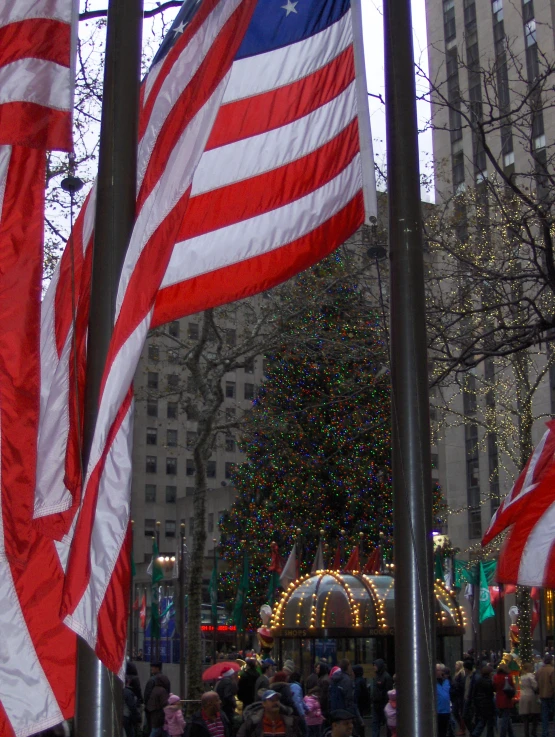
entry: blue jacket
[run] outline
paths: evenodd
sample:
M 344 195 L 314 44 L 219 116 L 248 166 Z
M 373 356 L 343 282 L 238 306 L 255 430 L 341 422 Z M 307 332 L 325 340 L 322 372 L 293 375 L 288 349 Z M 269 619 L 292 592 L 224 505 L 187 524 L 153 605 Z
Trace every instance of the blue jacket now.
M 449 680 L 445 678 L 442 682 L 436 681 L 437 703 L 437 714 L 449 714 L 451 710 L 450 703 L 450 691 L 451 685 Z

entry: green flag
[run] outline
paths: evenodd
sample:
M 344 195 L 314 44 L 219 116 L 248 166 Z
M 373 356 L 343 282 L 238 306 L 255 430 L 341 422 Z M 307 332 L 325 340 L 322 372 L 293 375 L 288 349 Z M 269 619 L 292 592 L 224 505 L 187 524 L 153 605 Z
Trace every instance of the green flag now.
M 480 561 L 479 568 L 479 622 L 480 624 L 488 618 L 495 616 L 494 610 L 492 606 L 486 573 L 484 569 L 484 565 Z
M 218 558 L 214 557 L 214 562 L 213 569 L 209 585 L 209 591 L 211 607 L 211 620 L 214 625 L 217 625 L 217 615 L 218 593 L 218 589 L 217 585 L 218 581 L 217 564 L 217 559 Z
M 442 559 L 440 553 L 436 553 L 434 557 L 434 579 L 444 582 L 444 575 L 443 564 Z
M 151 636 L 156 639 L 160 639 L 161 631 L 159 601 L 159 591 L 158 584 L 164 577 L 163 569 L 159 560 L 159 553 L 156 539 L 154 536 L 153 540 L 151 565 L 149 566 L 151 575 Z
M 270 578 L 266 598 L 269 605 L 273 607 L 276 597 L 276 592 L 280 584 L 280 574 L 276 571 L 270 571 Z
M 233 612 L 233 620 L 237 628 L 237 631 L 242 632 L 244 629 L 244 606 L 249 587 L 249 559 L 247 554 L 245 552 L 243 560 L 243 571 L 241 580 L 238 589 Z

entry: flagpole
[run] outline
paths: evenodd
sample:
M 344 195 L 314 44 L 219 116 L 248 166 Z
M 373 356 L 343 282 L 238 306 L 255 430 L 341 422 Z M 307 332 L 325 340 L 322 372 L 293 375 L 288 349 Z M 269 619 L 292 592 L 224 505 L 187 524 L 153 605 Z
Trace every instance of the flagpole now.
M 399 734 L 415 737 L 432 737 L 437 734 L 435 699 L 435 632 L 433 610 L 432 494 L 423 252 L 416 108 L 416 97 L 410 0 L 384 0 L 384 15 L 388 198 L 390 247 L 392 430 L 395 566 L 395 637 L 397 690 L 404 695 L 399 701 L 397 721 Z
M 135 216 L 136 160 L 143 2 L 139 0 L 110 0 L 108 10 L 103 101 L 99 153 L 99 164 L 88 335 L 82 464 L 86 472 L 97 416 L 101 382 L 113 328 L 117 286 Z M 78 737 L 119 737 L 121 733 L 122 683 L 99 660 L 85 641 L 78 637 L 75 724 Z
M 212 600 L 211 604 L 213 631 L 213 640 L 212 644 L 213 658 L 213 664 L 217 663 L 216 662 L 217 642 L 216 641 L 218 620 L 217 619 L 217 603 L 216 605 L 215 612 Z M 213 537 L 213 565 L 216 577 L 216 583 L 217 581 L 217 546 L 216 548 L 217 539 Z M 213 594 L 211 591 L 211 599 L 212 599 Z
M 180 530 L 179 570 L 178 575 L 179 607 L 178 613 L 179 619 L 179 643 L 180 647 L 179 668 L 179 695 L 183 698 L 185 694 L 185 654 L 184 650 L 185 634 L 185 608 L 184 593 L 185 589 L 184 566 L 185 523 L 180 523 Z
M 133 659 L 134 643 L 134 576 L 133 572 L 134 564 L 133 548 L 134 540 L 134 521 L 131 519 L 131 558 L 132 562 L 131 569 L 131 578 L 129 596 L 129 620 L 128 643 L 128 656 Z

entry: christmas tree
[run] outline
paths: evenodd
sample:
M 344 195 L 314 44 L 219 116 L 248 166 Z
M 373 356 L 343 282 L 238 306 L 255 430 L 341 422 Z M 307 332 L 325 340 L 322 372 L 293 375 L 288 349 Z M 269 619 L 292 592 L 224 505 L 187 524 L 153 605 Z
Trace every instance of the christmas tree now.
M 289 299 L 306 306 L 301 318 L 289 321 L 284 327 L 281 348 L 267 357 L 266 380 L 243 426 L 242 448 L 248 459 L 236 469 L 233 481 L 239 496 L 221 523 L 221 547 L 228 571 L 224 576 L 230 600 L 238 588 L 243 552 L 247 549 L 251 563 L 250 586 L 245 606 L 247 628 L 258 625 L 258 608 L 268 600 L 270 545 L 274 540 L 286 557 L 296 538 L 302 550 L 300 573 L 309 572 L 321 534 L 327 546 L 326 566 L 330 566 L 338 543 L 343 545 L 343 565 L 354 546 L 361 544 L 361 555 L 367 555 L 380 544 L 387 560 L 392 561 L 392 512 L 390 391 L 385 327 L 379 311 L 366 299 L 338 253 L 298 279 Z

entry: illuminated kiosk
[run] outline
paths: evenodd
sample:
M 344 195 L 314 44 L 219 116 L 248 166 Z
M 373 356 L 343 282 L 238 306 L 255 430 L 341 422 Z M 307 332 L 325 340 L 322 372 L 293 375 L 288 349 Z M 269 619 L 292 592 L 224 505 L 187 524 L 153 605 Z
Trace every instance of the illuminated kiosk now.
M 371 575 L 323 570 L 313 575 L 307 574 L 291 584 L 283 594 L 272 615 L 271 630 L 275 639 L 274 654 L 282 663 L 286 659 L 292 659 L 305 677 L 311 672 L 315 662 L 324 657 L 330 665 L 346 657 L 353 664 L 371 665 L 376 658 L 385 658 L 391 673 L 394 673 L 394 578 L 389 575 Z M 462 640 L 465 624 L 462 611 L 453 593 L 448 590 L 443 583 L 437 581 L 434 585 L 437 635 L 436 658 L 452 667 L 462 654 Z

